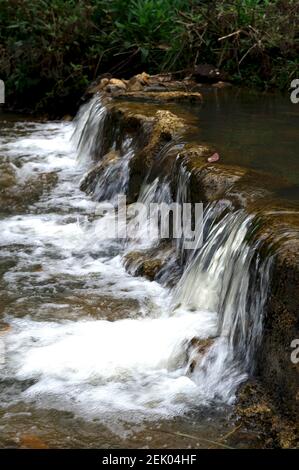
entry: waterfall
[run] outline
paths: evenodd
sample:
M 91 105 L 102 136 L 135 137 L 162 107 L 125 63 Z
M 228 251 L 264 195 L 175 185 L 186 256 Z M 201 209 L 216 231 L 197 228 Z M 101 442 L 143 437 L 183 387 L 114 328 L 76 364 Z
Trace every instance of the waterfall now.
M 97 201 L 109 201 L 113 202 L 118 194 L 125 194 L 126 192 L 129 179 L 129 163 L 134 154 L 132 143 L 132 139 L 126 137 L 116 152 L 113 143 L 110 149 L 104 149 L 103 145 L 104 137 L 104 128 L 107 112 L 100 95 L 96 94 L 90 101 L 81 107 L 75 119 L 75 126 L 72 138 L 73 143 L 77 151 L 78 159 L 83 163 L 89 163 L 93 160 L 99 160 L 95 167 L 92 167 L 85 176 L 86 182 L 83 188 Z M 109 153 L 104 155 L 105 150 Z
M 207 351 L 198 360 L 193 374 L 204 395 L 217 397 L 228 401 L 233 397 L 237 387 L 254 368 L 254 355 L 261 339 L 262 333 L 263 314 L 269 282 L 270 259 L 261 260 L 257 250 L 257 246 L 250 246 L 246 241 L 252 225 L 252 216 L 248 216 L 242 210 L 226 213 L 217 221 L 220 203 L 209 205 L 206 210 L 204 220 L 204 229 L 205 235 L 203 245 L 194 251 L 187 265 L 184 273 L 173 295 L 174 314 L 179 311 L 197 311 L 206 310 L 217 313 L 217 334 Z M 211 224 L 211 214 L 214 214 L 214 220 Z
M 168 142 L 160 151 L 141 186 L 137 203 L 145 209 L 132 235 L 127 232 L 128 225 L 134 221 L 134 204 L 127 204 L 127 211 L 117 210 L 116 199 L 128 191 L 130 164 L 136 150 L 134 139 L 122 134 L 107 146 L 105 108 L 98 94 L 81 108 L 74 122 L 49 125 L 39 124 L 44 131 L 44 138 L 40 138 L 40 127 L 29 131 L 28 137 L 16 136 L 16 142 L 9 143 L 8 151 L 27 162 L 27 151 L 39 156 L 40 171 L 59 172 L 58 182 L 31 211 L 1 220 L 2 243 L 6 251 L 11 246 L 12 267 L 5 275 L 5 288 L 13 296 L 18 289 L 24 298 L 24 303 L 13 306 L 19 316 L 28 311 L 26 318 L 16 316 L 10 306 L 6 306 L 7 320 L 13 329 L 7 333 L 7 363 L 1 374 L 31 384 L 23 391 L 15 392 L 16 401 L 27 401 L 37 406 L 70 411 L 77 415 L 106 422 L 109 416 L 113 423 L 120 417 L 125 420 L 167 418 L 195 412 L 202 406 L 233 401 L 238 386 L 253 370 L 255 352 L 261 340 L 264 307 L 269 279 L 270 260 L 260 260 L 258 247 L 249 240 L 254 220 L 242 211 L 233 211 L 228 202 L 220 201 L 206 206 L 203 216 L 203 238 L 194 249 L 184 249 L 184 239 L 177 241 L 168 236 L 161 244 L 159 237 L 151 237 L 149 231 L 153 219 L 170 225 L 171 217 L 160 211 L 159 204 L 169 205 L 190 202 L 190 174 L 185 168 L 174 163 L 181 144 Z M 157 262 L 159 270 L 155 281 L 139 276 L 134 277 L 125 268 L 131 252 L 133 264 Z M 87 163 L 86 189 L 93 196 L 89 199 L 77 186 L 77 177 L 81 169 L 77 167 L 76 156 Z M 119 219 L 124 223 L 123 232 L 110 236 Z M 15 244 L 21 247 L 16 259 Z M 71 144 L 68 136 L 74 130 Z M 26 171 L 34 171 L 31 163 Z M 75 142 L 78 154 L 72 149 Z
M 176 202 L 180 204 L 184 204 L 190 201 L 190 194 L 189 185 L 190 173 L 182 164 L 179 169 L 177 180 L 177 185 Z M 185 257 L 188 256 L 188 249 L 186 252 L 184 249 L 184 231 L 183 236 L 176 239 L 176 253 L 179 260 L 182 265 Z
M 211 312 L 217 319 L 216 328 L 210 328 L 213 333 L 209 346 L 205 349 L 204 354 L 198 354 L 198 347 L 192 348 L 185 346 L 189 355 L 186 373 L 190 373 L 190 363 L 192 362 L 192 377 L 201 390 L 203 396 L 229 401 L 233 397 L 237 387 L 254 368 L 254 354 L 260 342 L 262 333 L 263 313 L 269 280 L 270 260 L 261 260 L 259 256 L 257 246 L 251 246 L 247 240 L 254 219 L 241 210 L 233 212 L 226 201 L 219 201 L 209 205 L 205 208 L 203 220 L 203 243 L 192 250 L 184 250 L 184 236 L 173 241 L 173 245 L 160 276 L 162 284 L 171 277 L 171 270 L 176 270 L 175 277 L 183 270 L 180 280 L 172 291 L 172 306 L 168 314 L 175 317 L 194 312 Z M 137 203 L 145 207 L 133 234 L 127 238 L 125 253 L 135 250 L 145 250 L 159 245 L 159 239 L 151 235 L 150 228 L 153 219 L 157 219 L 158 203 L 172 204 L 173 200 L 169 177 L 163 176 L 164 166 L 168 164 L 168 156 L 177 155 L 183 143 L 177 141 L 168 143 L 160 150 L 141 187 Z M 134 154 L 134 142 L 126 138 L 111 159 L 109 153 L 100 160 L 96 178 L 93 183 L 91 192 L 95 200 L 114 202 L 118 195 L 126 193 L 129 180 L 129 163 Z M 106 111 L 98 94 L 82 107 L 78 115 L 75 131 L 79 156 L 88 159 L 96 154 L 103 138 L 103 129 Z M 174 201 L 180 204 L 190 202 L 190 172 L 181 164 L 176 179 L 176 193 Z M 202 339 L 202 334 L 198 330 L 198 337 Z M 151 206 L 156 206 L 155 210 L 150 210 Z M 134 206 L 128 206 L 129 212 Z
M 172 200 L 169 183 L 164 179 L 161 180 L 157 177 L 153 182 L 148 183 L 146 179 L 140 190 L 140 191 L 137 203 L 142 205 L 143 209 L 141 213 L 141 217 L 132 238 L 133 246 L 139 249 L 144 249 L 158 244 L 160 240 L 157 233 L 152 228 L 156 226 L 155 223 L 159 218 L 159 205 L 163 203 L 171 204 Z M 132 249 L 132 242 L 131 247 Z
M 98 201 L 108 200 L 113 202 L 118 194 L 126 194 L 129 180 L 129 162 L 134 155 L 134 151 L 131 145 L 131 140 L 127 139 L 123 145 L 120 154 L 114 158 L 99 172 L 93 192 L 94 199 Z
M 107 112 L 105 107 L 102 102 L 101 96 L 99 94 L 95 94 L 91 99 L 81 107 L 75 119 L 75 125 L 72 137 L 72 141 L 77 151 L 78 160 L 82 162 L 87 162 L 94 159 L 98 155 L 102 156 L 103 138 L 104 125 Z

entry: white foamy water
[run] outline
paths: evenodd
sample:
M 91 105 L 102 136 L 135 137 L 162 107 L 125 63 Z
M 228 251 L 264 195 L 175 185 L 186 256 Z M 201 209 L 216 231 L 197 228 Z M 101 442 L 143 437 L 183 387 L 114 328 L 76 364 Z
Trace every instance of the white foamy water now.
M 158 318 L 128 319 L 113 322 L 107 321 L 82 321 L 59 324 L 42 322 L 38 323 L 28 319 L 11 322 L 14 330 L 7 343 L 10 359 L 9 366 L 19 380 L 34 378 L 37 382 L 22 395 L 27 399 L 37 399 L 45 406 L 50 395 L 50 403 L 54 401 L 59 408 L 66 407 L 88 416 L 129 410 L 139 410 L 144 414 L 155 417 L 161 413 L 167 415 L 184 411 L 187 403 L 196 404 L 198 397 L 198 389 L 195 382 L 186 376 L 184 362 L 185 342 L 199 333 L 203 339 L 207 337 L 215 327 L 215 316 L 205 312 L 174 317 L 162 316 Z
M 130 276 L 123 267 L 122 256 L 127 248 L 123 241 L 109 239 L 109 228 L 113 222 L 113 215 L 97 216 L 97 203 L 79 190 L 79 181 L 90 163 L 101 137 L 105 112 L 97 97 L 82 108 L 76 123 L 25 123 L 17 125 L 1 138 L 1 154 L 17 165 L 18 178 L 23 179 L 46 172 L 57 172 L 58 183 L 25 213 L 17 214 L 0 219 L 0 235 L 1 257 L 13 262 L 4 274 L 1 288 L 6 292 L 8 308 L 4 310 L 4 319 L 12 327 L 6 335 L 6 362 L 0 373 L 0 378 L 27 382 L 27 386 L 15 393 L 14 401 L 30 401 L 37 406 L 68 410 L 86 418 L 98 418 L 104 422 L 112 416 L 127 420 L 154 419 L 160 416 L 176 416 L 214 401 L 228 403 L 233 400 L 236 387 L 246 376 L 247 368 L 243 350 L 260 335 L 261 321 L 256 319 L 263 305 L 262 299 L 253 313 L 246 308 L 251 253 L 245 242 L 249 220 L 240 215 L 240 220 L 231 215 L 231 219 L 210 229 L 203 246 L 190 260 L 179 286 L 174 292 L 155 282 Z M 71 321 L 63 316 L 63 307 L 75 297 L 79 310 L 95 299 L 95 305 L 102 296 L 112 309 L 115 301 L 124 300 L 125 318 L 118 312 L 110 318 L 101 319 L 101 303 L 97 309 L 98 319 L 86 314 Z M 191 338 L 203 339 L 216 338 L 191 375 L 188 365 L 187 350 Z M 140 200 L 150 200 L 158 188 L 144 185 Z M 133 248 L 150 246 L 152 242 L 144 240 L 142 227 Z M 130 147 L 123 160 L 123 169 L 125 173 L 133 151 Z M 156 196 L 164 201 L 168 196 L 167 184 Z M 134 300 L 137 305 L 137 314 L 128 308 Z M 255 329 L 250 338 L 247 318 Z M 241 343 L 236 350 L 234 341 L 238 333 Z M 104 178 L 97 189 L 104 195 Z M 122 162 L 117 162 L 117 174 L 122 168 Z

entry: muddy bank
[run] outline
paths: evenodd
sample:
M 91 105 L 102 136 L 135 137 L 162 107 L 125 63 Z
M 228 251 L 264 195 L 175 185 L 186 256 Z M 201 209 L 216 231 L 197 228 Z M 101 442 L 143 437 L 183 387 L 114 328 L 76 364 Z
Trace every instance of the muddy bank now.
M 280 416 L 289 423 L 295 423 L 298 418 L 298 401 L 299 373 L 298 366 L 291 362 L 291 341 L 299 336 L 298 314 L 299 256 L 299 213 L 298 204 L 281 200 L 278 195 L 278 189 L 287 188 L 289 183 L 282 179 L 237 165 L 226 165 L 221 161 L 209 162 L 218 149 L 188 141 L 190 129 L 196 130 L 197 123 L 195 117 L 172 104 L 184 101 L 202 100 L 201 94 L 194 83 L 170 82 L 163 79 L 142 74 L 126 81 L 104 79 L 88 93 L 100 93 L 107 110 L 104 124 L 103 143 L 94 150 L 93 157 L 95 165 L 83 180 L 81 187 L 92 195 L 98 179 L 113 158 L 122 158 L 124 142 L 130 138 L 134 148 L 134 155 L 130 161 L 127 191 L 129 202 L 136 201 L 144 179 L 151 183 L 157 176 L 168 178 L 174 199 L 178 196 L 178 175 L 184 170 L 187 175 L 187 201 L 207 204 L 221 200 L 230 212 L 241 208 L 254 217 L 254 229 L 248 238 L 248 242 L 257 246 L 261 257 L 273 257 L 271 281 L 264 320 L 263 340 L 256 357 L 257 361 L 254 376 L 263 389 L 271 406 L 271 424 Z M 128 254 L 125 265 L 131 273 L 159 280 L 169 259 L 167 255 L 169 246 L 160 252 L 133 252 Z M 243 387 L 241 403 L 245 402 L 244 396 L 254 405 L 255 395 Z M 294 438 L 290 439 L 290 445 L 294 445 Z M 245 422 L 244 413 L 239 413 Z

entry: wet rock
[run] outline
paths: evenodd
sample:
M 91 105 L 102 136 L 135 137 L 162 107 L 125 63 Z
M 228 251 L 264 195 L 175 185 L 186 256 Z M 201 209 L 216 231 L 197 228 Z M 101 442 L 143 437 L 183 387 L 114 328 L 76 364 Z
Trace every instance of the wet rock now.
M 216 164 L 208 161 L 211 155 L 217 154 L 212 148 L 205 146 L 188 144 L 180 153 L 177 163 L 177 169 L 182 164 L 190 173 L 190 182 L 191 198 L 192 202 L 202 202 L 206 203 L 222 198 L 226 198 L 233 203 L 234 208 L 243 208 L 253 213 L 259 210 L 263 207 L 270 206 L 275 204 L 275 191 L 279 188 L 288 186 L 289 183 L 280 178 L 261 172 L 256 171 L 237 165 L 226 165 L 223 159 Z
M 133 77 L 129 80 L 123 80 L 116 78 L 103 77 L 98 83 L 91 86 L 87 94 L 101 93 L 103 98 L 105 96 L 109 97 L 127 99 L 141 101 L 152 101 L 161 103 L 178 102 L 192 102 L 201 101 L 202 97 L 199 91 L 199 86 L 195 81 L 191 80 L 180 81 L 174 80 L 170 74 L 158 75 L 150 76 L 144 72 Z
M 148 108 L 144 105 L 141 106 L 128 103 L 116 103 L 113 101 L 107 104 L 108 116 L 107 122 L 104 129 L 104 136 L 102 137 L 106 138 L 105 154 L 112 150 L 122 151 L 125 142 L 127 139 L 131 139 L 135 150 L 138 151 L 146 146 L 151 134 L 154 122 L 154 118 L 153 114 L 157 111 L 151 107 L 147 114 Z M 105 134 L 109 134 L 107 138 L 105 136 Z
M 158 274 L 164 264 L 164 260 L 158 257 L 154 258 L 151 257 L 153 250 L 145 250 L 143 251 L 136 251 L 130 252 L 126 254 L 124 259 L 125 267 L 129 273 L 135 276 L 143 276 L 150 280 L 154 280 Z
M 137 318 L 140 314 L 140 305 L 137 299 L 131 298 L 126 298 L 123 296 L 119 298 L 112 295 L 93 295 L 91 296 L 83 293 L 82 295 L 71 295 L 62 298 L 62 302 L 67 302 L 67 306 L 60 312 L 63 318 L 68 318 L 73 320 L 76 318 L 80 319 L 83 316 L 90 317 L 103 320 L 114 321 L 127 318 Z
M 127 84 L 122 80 L 114 78 L 113 78 L 109 80 L 109 86 L 112 86 L 117 88 L 121 90 L 126 90 L 127 88 Z
M 121 149 L 122 143 L 127 137 L 131 137 L 134 147 L 134 156 L 130 162 L 130 172 L 128 197 L 133 201 L 137 199 L 142 184 L 146 175 L 152 180 L 157 176 L 167 176 L 170 180 L 174 196 L 177 190 L 178 174 L 183 166 L 189 175 L 190 202 L 201 202 L 205 204 L 221 200 L 226 210 L 243 209 L 254 216 L 252 233 L 248 234 L 248 242 L 259 246 L 259 256 L 264 257 L 273 256 L 272 278 L 264 321 L 264 333 L 261 347 L 257 355 L 257 370 L 261 383 L 269 395 L 272 404 L 283 416 L 298 415 L 298 382 L 299 374 L 298 365 L 292 363 L 290 359 L 292 340 L 299 337 L 298 319 L 299 251 L 298 243 L 299 237 L 298 207 L 279 199 L 277 191 L 289 186 L 283 179 L 273 177 L 268 174 L 237 165 L 225 165 L 225 154 L 216 162 L 207 161 L 218 150 L 209 146 L 194 144 L 183 144 L 179 150 L 167 151 L 166 159 L 162 150 L 171 147 L 186 136 L 194 122 L 171 103 L 174 91 L 191 91 L 194 81 L 189 79 L 181 82 L 174 81 L 170 75 L 152 77 L 145 75 L 131 81 L 132 90 L 125 80 L 126 91 L 123 86 L 118 88 L 118 98 L 111 97 L 107 107 L 109 118 L 105 134 L 109 134 L 105 154 L 111 150 L 112 142 L 116 142 L 116 150 Z M 158 279 L 165 267 L 165 261 L 161 262 L 160 253 L 143 253 L 127 254 L 126 268 L 131 272 L 146 276 L 151 279 Z M 266 418 L 271 413 L 265 404 L 256 406 L 252 411 Z M 165 98 L 161 111 L 150 101 L 162 99 L 163 93 Z M 112 77 L 103 79 L 102 85 L 106 87 Z M 286 431 L 286 437 L 280 437 L 286 442 L 291 442 Z M 283 445 L 277 443 L 280 438 L 275 437 L 276 445 Z M 102 168 L 100 163 L 95 173 Z M 196 366 L 190 362 L 191 369 Z M 285 435 L 283 430 L 281 436 Z
M 104 78 L 100 78 L 98 82 L 92 84 L 87 91 L 87 95 L 89 95 L 101 92 L 105 90 L 105 88 L 109 83 L 110 79 L 107 77 L 102 77 Z
M 7 160 L 0 163 L 0 191 L 16 184 L 17 178 L 17 169 L 14 164 Z
M 246 171 L 240 179 L 235 184 L 230 187 L 226 193 L 227 197 L 234 202 L 237 207 L 245 208 L 248 212 L 255 213 L 264 207 L 267 211 L 271 205 L 275 204 L 274 200 L 275 198 L 275 193 L 278 188 L 287 187 L 289 183 L 280 178 L 262 172 L 246 169 Z
M 73 120 L 73 116 L 72 116 L 68 114 L 66 116 L 65 114 L 62 118 L 63 121 L 67 122 L 71 122 Z
M 275 199 L 275 189 L 284 184 L 283 180 L 259 172 L 236 166 L 217 164 L 206 164 L 202 156 L 206 152 L 187 149 L 180 154 L 181 162 L 190 172 L 190 190 L 192 202 L 202 201 L 206 203 L 221 199 L 228 200 L 235 209 L 242 208 L 255 216 L 254 229 L 249 242 L 254 244 L 258 243 L 260 256 L 265 257 L 273 256 L 272 273 L 268 300 L 265 313 L 263 341 L 257 355 L 257 372 L 260 376 L 261 380 L 279 409 L 285 413 L 299 416 L 298 401 L 299 379 L 299 366 L 292 363 L 290 357 L 292 340 L 299 337 L 298 313 L 299 309 L 298 287 L 299 283 L 299 214 L 298 205 Z
M 192 75 L 196 80 L 202 83 L 207 83 L 211 84 L 227 78 L 225 74 L 222 72 L 216 67 L 210 64 L 201 64 L 195 66 Z
M 144 72 L 142 73 L 137 75 L 133 77 L 128 81 L 128 85 L 127 87 L 128 91 L 133 92 L 140 91 L 148 84 L 149 76 L 149 75 Z
M 258 434 L 262 447 L 271 448 L 275 447 L 284 448 L 291 448 L 298 447 L 299 443 L 298 427 L 296 430 L 296 421 L 295 417 L 288 419 L 284 416 L 280 415 L 268 394 L 260 383 L 255 380 L 251 380 L 242 384 L 238 392 L 237 399 L 237 405 L 235 409 L 235 414 L 237 422 L 250 431 Z
M 122 99 L 126 99 L 140 101 L 152 101 L 157 103 L 186 102 L 194 103 L 202 101 L 202 97 L 201 93 L 197 92 L 173 91 L 140 91 L 136 92 L 128 92 L 124 93 L 121 97 Z
M 257 372 L 277 407 L 289 416 L 299 416 L 299 364 L 292 363 L 291 358 L 292 349 L 291 344 L 294 339 L 299 338 L 299 319 L 298 315 L 299 307 L 298 287 L 299 283 L 299 212 L 283 209 L 283 205 L 276 207 L 273 203 L 273 209 L 269 211 L 264 209 L 258 213 L 254 236 L 254 241 L 259 240 L 261 244 L 261 256 L 273 257 L 271 280 L 265 313 L 263 341 L 257 355 Z
M 179 118 L 171 112 L 162 110 L 158 110 L 155 115 L 154 119 L 147 143 L 139 152 L 137 152 L 130 162 L 130 171 L 129 194 L 132 200 L 136 200 L 138 196 L 140 188 L 145 176 L 148 172 L 155 158 L 167 143 L 173 140 L 178 136 L 183 134 L 186 127 L 183 120 Z
M 37 435 L 31 434 L 22 434 L 20 437 L 20 446 L 21 448 L 30 449 L 47 449 L 48 447 L 46 443 L 39 437 Z
M 181 152 L 177 161 L 177 166 L 182 165 L 190 172 L 190 184 L 191 202 L 210 202 L 222 198 L 231 187 L 246 173 L 246 169 L 235 166 L 216 165 L 212 163 L 207 162 L 207 160 L 213 152 L 211 148 L 204 146 L 197 145 L 195 146 L 188 146 Z
M 141 275 L 151 280 L 155 279 L 163 264 L 162 260 L 157 258 L 155 259 L 142 261 L 144 262 L 141 264 L 140 275 Z
M 189 374 L 193 373 L 196 367 L 212 345 L 215 339 L 212 338 L 202 339 L 195 337 L 188 342 L 186 350 L 186 358 L 187 370 Z
M 11 326 L 7 323 L 2 321 L 0 321 L 0 337 L 2 336 L 11 330 Z
M 48 191 L 58 182 L 58 175 L 54 172 L 47 173 L 43 173 L 30 177 L 24 182 L 17 182 L 13 185 L 0 190 L 0 202 L 1 212 L 6 213 L 17 213 L 26 211 L 30 205 L 38 201 L 44 192 Z
M 118 151 L 112 150 L 106 154 L 106 155 L 85 174 L 80 183 L 80 187 L 81 191 L 85 191 L 88 194 L 92 194 L 96 187 L 99 178 L 104 171 L 112 164 L 117 161 L 120 157 L 120 152 Z

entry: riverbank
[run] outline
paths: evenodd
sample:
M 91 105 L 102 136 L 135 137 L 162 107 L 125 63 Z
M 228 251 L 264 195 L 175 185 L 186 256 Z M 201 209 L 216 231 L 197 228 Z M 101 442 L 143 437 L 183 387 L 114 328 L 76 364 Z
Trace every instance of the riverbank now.
M 0 8 L 0 58 L 1 78 L 6 84 L 6 102 L 9 109 L 45 113 L 50 116 L 59 117 L 76 111 L 80 98 L 88 84 L 102 73 L 123 79 L 147 69 L 151 74 L 173 72 L 175 77 L 181 79 L 190 76 L 203 83 L 228 80 L 235 84 L 260 89 L 278 89 L 287 91 L 298 70 L 298 42 L 299 9 L 297 0 L 245 1 L 234 1 L 216 0 L 212 2 L 195 2 L 183 0 L 139 0 L 135 2 L 91 0 L 84 2 L 63 1 L 59 0 L 50 1 L 29 0 L 12 2 L 2 1 Z

